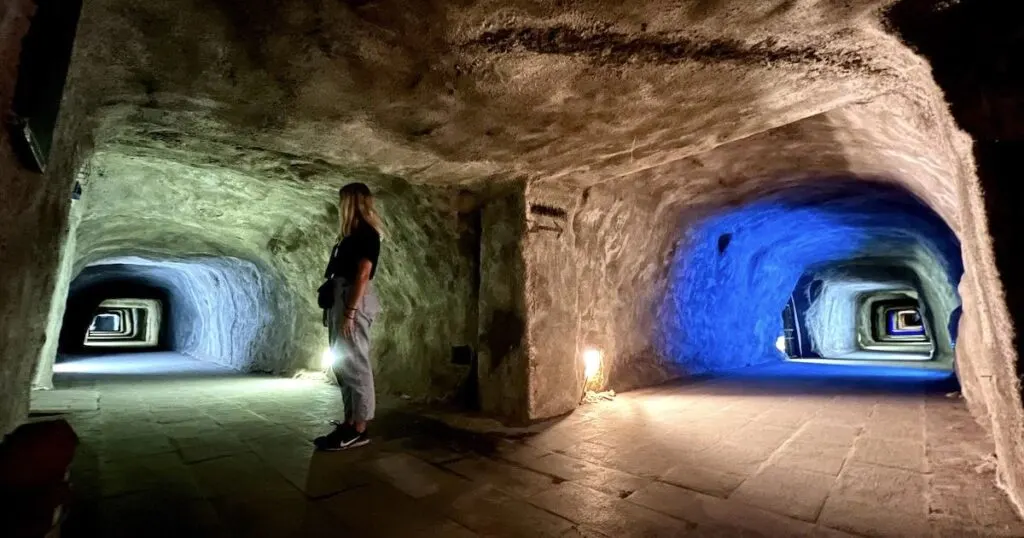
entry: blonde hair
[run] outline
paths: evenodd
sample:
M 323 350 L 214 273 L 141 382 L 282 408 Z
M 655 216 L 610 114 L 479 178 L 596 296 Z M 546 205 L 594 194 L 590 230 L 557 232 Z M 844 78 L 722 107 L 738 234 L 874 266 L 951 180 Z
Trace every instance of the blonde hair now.
M 346 185 L 339 190 L 339 219 L 338 240 L 343 239 L 352 233 L 361 222 L 373 228 L 383 238 L 385 234 L 383 229 L 382 222 L 374 207 L 374 198 L 369 188 L 364 183 L 351 183 Z

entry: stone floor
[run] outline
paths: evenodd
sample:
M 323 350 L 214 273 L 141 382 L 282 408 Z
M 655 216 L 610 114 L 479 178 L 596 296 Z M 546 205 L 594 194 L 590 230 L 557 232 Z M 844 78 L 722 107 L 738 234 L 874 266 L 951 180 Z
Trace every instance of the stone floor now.
M 296 536 L 423 537 L 524 536 L 590 537 L 751 536 L 1024 536 L 1024 527 L 995 485 L 990 443 L 968 415 L 961 400 L 946 396 L 947 386 L 932 374 L 867 371 L 857 377 L 839 376 L 843 368 L 791 364 L 619 395 L 612 401 L 591 404 L 533 434 L 513 437 L 464 432 L 405 408 L 387 405 L 376 424 L 374 444 L 344 453 L 313 453 L 309 442 L 340 409 L 334 389 L 322 382 L 237 375 L 172 354 L 117 356 L 65 364 L 57 379 L 59 386 L 100 391 L 100 411 L 69 415 L 83 442 L 72 471 L 77 494 L 65 526 L 65 537 L 289 537 Z

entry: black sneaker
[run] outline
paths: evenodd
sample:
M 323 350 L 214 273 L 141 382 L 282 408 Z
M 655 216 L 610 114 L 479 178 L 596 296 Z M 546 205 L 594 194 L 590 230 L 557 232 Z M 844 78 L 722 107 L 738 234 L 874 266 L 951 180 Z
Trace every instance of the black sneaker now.
M 360 433 L 356 431 L 353 427 L 343 424 L 338 424 L 332 433 L 325 436 L 319 437 L 314 441 L 316 448 L 323 451 L 338 451 L 363 446 L 369 443 L 370 440 L 366 432 Z

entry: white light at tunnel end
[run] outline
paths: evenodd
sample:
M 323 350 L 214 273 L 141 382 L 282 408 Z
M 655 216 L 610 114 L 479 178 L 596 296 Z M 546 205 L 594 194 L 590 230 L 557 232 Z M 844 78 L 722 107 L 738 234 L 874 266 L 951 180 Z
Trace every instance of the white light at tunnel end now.
M 333 353 L 331 349 L 327 347 L 324 351 L 321 357 L 321 368 L 326 370 L 331 368 L 334 364 L 335 358 Z
M 786 352 L 786 340 L 785 336 L 779 336 L 775 342 L 775 346 L 779 352 L 784 353 Z
M 601 366 L 602 354 L 600 350 L 592 347 L 588 347 L 583 352 L 582 356 L 584 364 L 584 369 L 585 379 L 588 381 L 594 378 L 600 370 Z

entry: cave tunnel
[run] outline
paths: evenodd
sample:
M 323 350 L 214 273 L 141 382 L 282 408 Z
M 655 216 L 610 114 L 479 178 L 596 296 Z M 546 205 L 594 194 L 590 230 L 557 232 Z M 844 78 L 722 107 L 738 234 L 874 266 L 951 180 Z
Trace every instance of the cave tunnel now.
M 165 352 L 162 364 L 169 374 L 175 373 L 174 366 L 188 363 L 165 359 L 178 355 L 246 372 L 259 370 L 259 358 L 266 352 L 267 339 L 273 337 L 268 305 L 274 292 L 254 264 L 231 258 L 201 258 L 170 260 L 123 257 L 104 259 L 90 264 L 71 282 L 61 328 L 55 372 L 101 374 L 157 373 L 152 359 L 113 356 L 126 353 Z
M 838 180 L 824 186 L 794 187 L 726 208 L 704 218 L 687 231 L 671 268 L 662 334 L 666 355 L 687 372 L 721 374 L 756 365 L 781 362 L 792 363 L 780 371 L 796 373 L 802 363 L 828 364 L 835 368 L 802 368 L 823 375 L 940 378 L 953 372 L 954 355 L 949 321 L 961 303 L 957 289 L 963 270 L 958 239 L 938 215 L 906 190 L 888 185 Z M 779 368 L 750 371 L 765 371 L 777 376 Z M 931 370 L 930 376 L 913 370 Z
M 69 477 L 80 497 L 68 521 L 47 511 L 44 523 L 69 521 L 66 537 L 174 535 L 543 536 L 711 535 L 1024 536 L 1024 416 L 1020 375 L 1024 366 L 1017 182 L 1024 117 L 1019 5 L 981 0 L 765 0 L 426 2 L 5 0 L 0 15 L 0 328 L 0 433 L 66 420 L 80 440 Z M 347 423 L 316 294 L 329 250 L 338 238 L 338 188 L 354 181 L 370 186 L 386 232 L 373 286 L 384 308 L 370 328 L 370 373 L 379 405 L 371 448 L 353 457 L 312 452 L 314 439 Z M 0 505 L 0 536 L 13 511 Z

